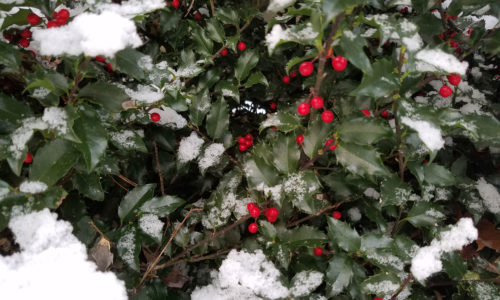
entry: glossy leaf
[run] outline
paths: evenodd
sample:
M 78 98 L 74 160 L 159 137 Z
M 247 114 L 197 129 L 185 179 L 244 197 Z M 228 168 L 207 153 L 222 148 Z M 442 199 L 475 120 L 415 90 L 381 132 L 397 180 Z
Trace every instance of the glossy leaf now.
M 365 147 L 353 144 L 342 143 L 336 148 L 335 152 L 338 162 L 344 166 L 348 170 L 354 174 L 360 175 L 377 176 L 385 176 L 389 175 L 389 172 L 381 162 L 379 154 L 371 147 Z
M 328 227 L 328 234 L 331 241 L 347 252 L 354 252 L 359 250 L 361 245 L 361 240 L 356 230 L 351 228 L 347 223 L 338 220 L 331 217 L 327 217 Z
M 206 126 L 208 135 L 214 139 L 220 139 L 224 134 L 226 132 L 229 125 L 229 113 L 226 101 L 222 97 L 211 106 L 209 114 L 207 116 L 207 124 Z
M 393 132 L 387 124 L 387 123 L 379 119 L 371 118 L 363 117 L 365 118 L 358 118 L 347 120 L 343 120 L 337 127 L 337 132 L 339 139 L 343 142 L 354 143 L 362 145 L 371 144 L 375 143 L 385 138 L 389 138 L 393 136 Z
M 98 164 L 105 153 L 108 143 L 106 130 L 102 127 L 101 123 L 94 112 L 89 109 L 81 111 L 80 118 L 76 119 L 73 128 L 76 134 L 81 141 L 74 146 L 81 152 L 86 164 L 88 171 L 92 171 Z
M 430 202 L 417 202 L 411 209 L 408 213 L 406 220 L 416 227 L 429 227 L 433 226 L 441 220 L 445 218 L 441 208 L 437 205 Z
M 136 187 L 132 190 L 127 193 L 122 200 L 118 208 L 118 215 L 120 218 L 122 223 L 126 222 L 136 214 L 143 203 L 152 199 L 153 195 L 156 184 L 148 184 L 142 185 Z
M 106 109 L 112 112 L 118 112 L 122 110 L 122 103 L 128 100 L 129 98 L 122 89 L 116 86 L 102 81 L 99 81 L 95 83 L 90 83 L 83 87 L 79 92 L 78 96 L 80 97 L 89 99 L 92 102 L 102 105 Z
M 248 49 L 239 57 L 236 63 L 235 70 L 235 77 L 237 78 L 238 82 L 241 82 L 247 78 L 250 72 L 257 64 L 259 60 L 259 55 L 256 49 Z
M 144 203 L 140 208 L 140 212 L 150 213 L 154 214 L 160 217 L 165 217 L 169 215 L 173 212 L 180 207 L 185 204 L 185 200 L 182 199 L 176 196 L 166 195 L 164 196 L 154 197 Z

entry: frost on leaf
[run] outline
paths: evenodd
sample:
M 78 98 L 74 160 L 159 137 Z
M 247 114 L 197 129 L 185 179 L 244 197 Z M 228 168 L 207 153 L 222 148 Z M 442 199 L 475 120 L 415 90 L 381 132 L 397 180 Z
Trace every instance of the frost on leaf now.
M 417 67 L 418 71 L 423 72 L 438 72 L 455 73 L 464 76 L 468 67 L 468 62 L 460 62 L 454 55 L 446 53 L 442 50 L 438 49 L 425 49 L 420 51 L 416 55 L 417 63 Z
M 309 295 L 313 291 L 322 284 L 324 275 L 322 273 L 315 271 L 303 271 L 296 274 L 292 280 L 292 285 L 290 289 L 290 293 L 296 297 L 300 297 Z
M 157 124 L 164 125 L 170 128 L 175 129 L 180 129 L 186 126 L 188 124 L 187 123 L 186 119 L 179 114 L 174 110 L 172 108 L 168 107 L 162 105 L 161 108 L 154 108 L 150 110 L 149 109 L 149 114 L 156 113 L 158 113 L 161 117 Z
M 177 155 L 179 162 L 184 163 L 188 162 L 198 157 L 200 153 L 201 147 L 204 143 L 203 139 L 198 137 L 198 135 L 194 132 L 192 132 L 189 137 L 184 137 L 180 142 L 178 150 L 178 155 Z
M 118 253 L 122 259 L 125 264 L 135 271 L 139 272 L 139 267 L 137 262 L 136 251 L 136 233 L 134 228 L 133 228 L 122 235 L 118 241 L 117 245 Z
M 313 30 L 312 26 L 309 22 L 307 25 L 300 25 L 292 26 L 284 30 L 282 29 L 281 25 L 277 24 L 273 26 L 272 30 L 266 35 L 266 43 L 268 47 L 268 51 L 271 53 L 273 52 L 276 46 L 283 42 L 293 41 L 294 42 L 307 44 L 312 42 L 316 37 L 319 34 Z
M 500 214 L 500 195 L 496 187 L 488 183 L 484 178 L 480 178 L 477 182 L 476 188 L 478 191 L 483 201 L 484 206 L 493 214 Z
M 199 167 L 202 172 L 209 168 L 210 167 L 215 165 L 219 163 L 221 157 L 225 150 L 223 144 L 217 143 L 213 143 L 205 149 L 202 156 L 200 157 L 198 161 Z
M 139 227 L 144 233 L 148 235 L 156 241 L 161 243 L 162 235 L 162 230 L 164 225 L 162 221 L 156 215 L 152 214 L 142 214 L 139 220 Z

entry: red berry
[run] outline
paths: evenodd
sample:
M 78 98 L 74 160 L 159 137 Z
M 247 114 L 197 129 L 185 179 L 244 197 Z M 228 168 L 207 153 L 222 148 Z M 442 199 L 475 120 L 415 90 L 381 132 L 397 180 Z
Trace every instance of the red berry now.
M 107 70 L 111 72 L 113 71 L 113 66 L 109 63 L 107 63 L 106 66 Z
M 67 23 L 67 19 L 62 18 L 58 17 L 55 21 L 59 26 L 65 25 Z
M 321 119 L 326 123 L 331 123 L 333 121 L 334 117 L 333 113 L 331 111 L 327 110 L 325 110 L 321 115 Z
M 33 161 L 33 157 L 31 153 L 29 152 L 28 152 L 24 160 L 25 163 L 31 163 Z
M 247 148 L 251 147 L 253 145 L 253 141 L 251 140 L 245 140 L 245 144 Z
M 195 19 L 197 20 L 201 20 L 202 17 L 201 16 L 199 12 L 196 12 L 194 16 Z
M 321 256 L 323 253 L 323 249 L 320 247 L 316 247 L 314 250 L 314 255 L 319 256 Z
M 247 210 L 250 212 L 251 209 L 257 206 L 256 205 L 256 204 L 252 202 L 250 203 L 248 203 L 247 206 Z
M 173 0 L 171 4 L 172 4 L 172 7 L 177 8 L 181 5 L 180 4 L 179 0 Z
M 273 207 L 266 209 L 265 214 L 266 217 L 269 222 L 274 223 L 276 221 L 279 214 L 279 213 L 278 209 L 277 209 Z
M 317 109 L 321 109 L 323 106 L 324 102 L 322 98 L 323 97 L 316 96 L 312 98 L 310 103 L 313 108 Z
M 295 78 L 297 75 L 297 74 L 294 70 L 290 75 L 291 78 Z
M 57 18 L 64 19 L 68 19 L 70 15 L 69 11 L 66 9 L 61 9 L 57 14 Z
M 245 135 L 245 139 L 248 140 L 253 140 L 253 136 L 249 133 Z
M 337 147 L 337 143 L 336 145 L 333 139 L 328 139 L 325 144 L 325 146 L 328 150 L 332 150 L 332 151 L 336 149 Z
M 370 110 L 366 109 L 362 109 L 361 112 L 367 117 L 369 117 L 371 114 Z
M 58 27 L 59 25 L 56 21 L 50 20 L 52 21 L 48 21 L 47 26 L 47 28 Z
M 238 147 L 241 152 L 243 152 L 247 150 L 247 148 L 246 144 L 240 144 L 239 147 Z
M 341 56 L 337 56 L 332 59 L 332 67 L 337 71 L 342 71 L 346 68 L 347 64 L 347 60 L 343 57 Z
M 250 215 L 254 218 L 258 218 L 260 214 L 260 209 L 258 207 L 254 206 L 250 211 Z
M 40 23 L 40 17 L 37 15 L 33 13 L 30 13 L 27 17 L 27 19 L 28 23 L 32 25 L 36 25 Z
M 243 137 L 238 137 L 237 141 L 239 142 L 237 143 L 244 144 L 246 143 L 246 139 Z
M 107 59 L 103 56 L 96 56 L 95 59 L 96 61 L 104 63 L 106 60 Z
M 384 299 L 380 297 L 377 297 L 373 298 L 373 300 L 382 300 Z
M 12 35 L 10 34 L 4 33 L 4 38 L 9 42 L 11 42 L 12 38 Z
M 300 135 L 296 137 L 296 142 L 299 146 L 302 145 L 304 138 L 302 135 Z
M 275 110 L 277 106 L 278 105 L 274 102 L 273 101 L 270 105 L 270 108 L 271 110 Z
M 303 116 L 307 115 L 310 111 L 310 107 L 308 103 L 304 102 L 300 103 L 297 109 L 298 113 Z
M 283 83 L 288 84 L 290 81 L 290 77 L 285 75 L 282 79 Z
M 256 223 L 251 223 L 250 225 L 249 223 L 248 230 L 251 233 L 256 233 L 258 231 L 258 227 Z
M 381 114 L 382 117 L 386 118 L 388 115 L 388 111 L 386 110 L 384 110 Z
M 158 113 L 153 113 L 150 115 L 150 119 L 154 122 L 156 122 L 160 121 L 161 117 Z
M 244 51 L 246 48 L 246 44 L 244 42 L 240 41 L 237 46 L 237 47 L 240 51 Z
M 337 219 L 337 220 L 341 218 L 342 215 L 341 214 L 339 211 L 333 211 L 332 216 L 333 218 Z
M 452 95 L 452 90 L 449 86 L 445 85 L 443 86 L 442 86 L 439 92 L 441 96 L 445 98 L 448 97 Z
M 447 78 L 450 84 L 454 86 L 456 86 L 460 83 L 461 79 L 459 75 L 457 74 L 451 74 L 447 75 Z
M 223 56 L 227 56 L 228 52 L 228 51 L 225 47 L 222 51 L 221 49 L 221 55 Z
M 22 36 L 20 37 L 27 39 L 31 37 L 32 33 L 29 29 L 25 29 L 20 35 Z
M 312 74 L 314 69 L 312 62 L 307 61 L 302 63 L 301 64 L 299 67 L 299 73 L 303 76 L 308 76 Z
M 31 42 L 27 39 L 23 38 L 19 40 L 18 43 L 19 46 L 25 48 L 29 47 L 30 43 Z

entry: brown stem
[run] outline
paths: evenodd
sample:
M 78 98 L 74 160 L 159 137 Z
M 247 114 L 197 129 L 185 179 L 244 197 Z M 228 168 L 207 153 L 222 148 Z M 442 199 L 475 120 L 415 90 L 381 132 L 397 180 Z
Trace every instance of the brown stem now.
M 314 91 L 315 95 L 319 96 L 320 92 L 321 84 L 324 78 L 324 68 L 327 58 L 327 54 L 330 47 L 343 19 L 346 13 L 341 13 L 336 17 L 335 21 L 332 25 L 332 29 L 326 41 L 322 50 L 319 54 L 318 71 L 316 78 L 316 82 L 315 84 Z
M 155 267 L 158 262 L 163 255 L 164 252 L 167 248 L 182 226 L 188 218 L 192 212 L 199 211 L 203 210 L 201 209 L 197 209 L 191 208 L 183 220 L 178 226 L 172 234 L 169 240 L 166 244 L 162 249 L 153 262 L 149 267 L 141 279 L 139 284 L 136 288 L 136 292 L 141 287 L 145 280 L 151 272 Z
M 440 78 L 442 76 L 433 75 L 425 78 L 422 81 L 421 80 L 417 86 L 417 90 L 419 90 L 421 89 L 427 84 L 431 81 L 435 80 Z
M 391 300 L 395 300 L 399 294 L 403 291 L 407 284 L 411 282 L 413 278 L 413 274 L 412 276 L 411 272 L 407 279 L 403 282 L 397 291 L 390 299 Z
M 90 60 L 90 58 L 85 58 L 80 67 L 80 69 L 77 73 L 75 78 L 74 83 L 69 93 L 68 99 L 67 101 L 68 103 L 72 103 L 75 101 L 77 92 L 78 90 L 78 86 L 82 79 L 83 79 L 84 75 L 80 70 L 82 69 L 86 69 L 87 66 Z
M 170 261 L 164 264 L 155 266 L 155 269 L 161 269 L 167 267 L 185 262 L 191 263 L 198 262 L 211 259 L 225 254 L 229 252 L 234 249 L 238 249 L 242 247 L 241 246 L 237 246 L 232 248 L 218 251 L 214 253 L 207 255 L 189 259 L 179 259 L 175 261 Z
M 138 184 L 131 180 L 121 174 L 119 174 L 118 177 L 127 183 L 135 187 L 139 185 Z
M 216 16 L 215 15 L 214 0 L 210 0 L 210 4 L 212 15 L 212 16 Z
M 293 227 L 298 225 L 304 222 L 314 218 L 321 215 L 327 211 L 331 209 L 335 209 L 339 207 L 343 202 L 343 201 L 340 202 L 335 204 L 324 208 L 319 211 L 315 214 L 313 215 L 309 215 L 303 218 L 293 222 L 287 224 L 287 228 Z
M 184 17 L 188 16 L 194 4 L 195 0 L 192 0 L 190 5 Z
M 113 176 L 109 175 L 108 175 L 112 180 L 113 182 L 119 186 L 119 187 L 128 192 L 129 191 L 126 187 L 122 186 L 119 182 L 115 180 Z
M 111 243 L 111 240 L 98 228 L 92 220 L 88 222 L 89 224 L 101 237 L 102 238 L 106 240 Z
M 157 170 L 158 172 L 160 183 L 161 192 L 163 196 L 165 195 L 165 191 L 164 187 L 163 178 L 161 170 L 161 167 L 159 162 L 159 158 L 158 149 L 157 145 L 155 141 L 153 141 L 153 145 L 155 153 L 155 157 Z

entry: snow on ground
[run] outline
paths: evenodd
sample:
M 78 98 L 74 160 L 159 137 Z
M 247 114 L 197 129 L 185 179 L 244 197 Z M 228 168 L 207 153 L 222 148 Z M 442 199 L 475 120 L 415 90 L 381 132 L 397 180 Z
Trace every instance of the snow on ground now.
M 33 40 L 40 45 L 40 54 L 45 55 L 61 55 L 63 54 L 76 55 L 84 54 L 88 56 L 92 56 L 103 55 L 111 58 L 116 52 L 129 47 L 137 47 L 143 44 L 136 31 L 136 27 L 134 22 L 114 12 L 106 11 L 100 14 L 84 13 L 76 16 L 71 22 L 64 26 L 37 30 L 33 32 Z
M 450 227 L 450 230 L 441 232 L 438 239 L 433 239 L 430 245 L 419 249 L 412 260 L 411 271 L 415 278 L 421 282 L 433 274 L 442 270 L 442 263 L 440 259 L 441 254 L 462 249 L 462 247 L 476 240 L 478 236 L 478 231 L 474 226 L 471 218 L 462 218 L 454 225 Z
M 98 272 L 95 264 L 87 259 L 86 247 L 72 234 L 72 227 L 67 221 L 57 221 L 57 214 L 52 214 L 48 209 L 44 210 L 23 215 L 14 216 L 9 222 L 9 226 L 15 236 L 16 242 L 21 246 L 21 252 L 6 257 L 0 256 L 0 288 L 2 299 L 12 299 L 21 300 L 42 299 L 63 300 L 72 299 L 79 300 L 98 299 L 117 300 L 128 299 L 124 283 L 116 278 L 115 274 L 110 272 Z

